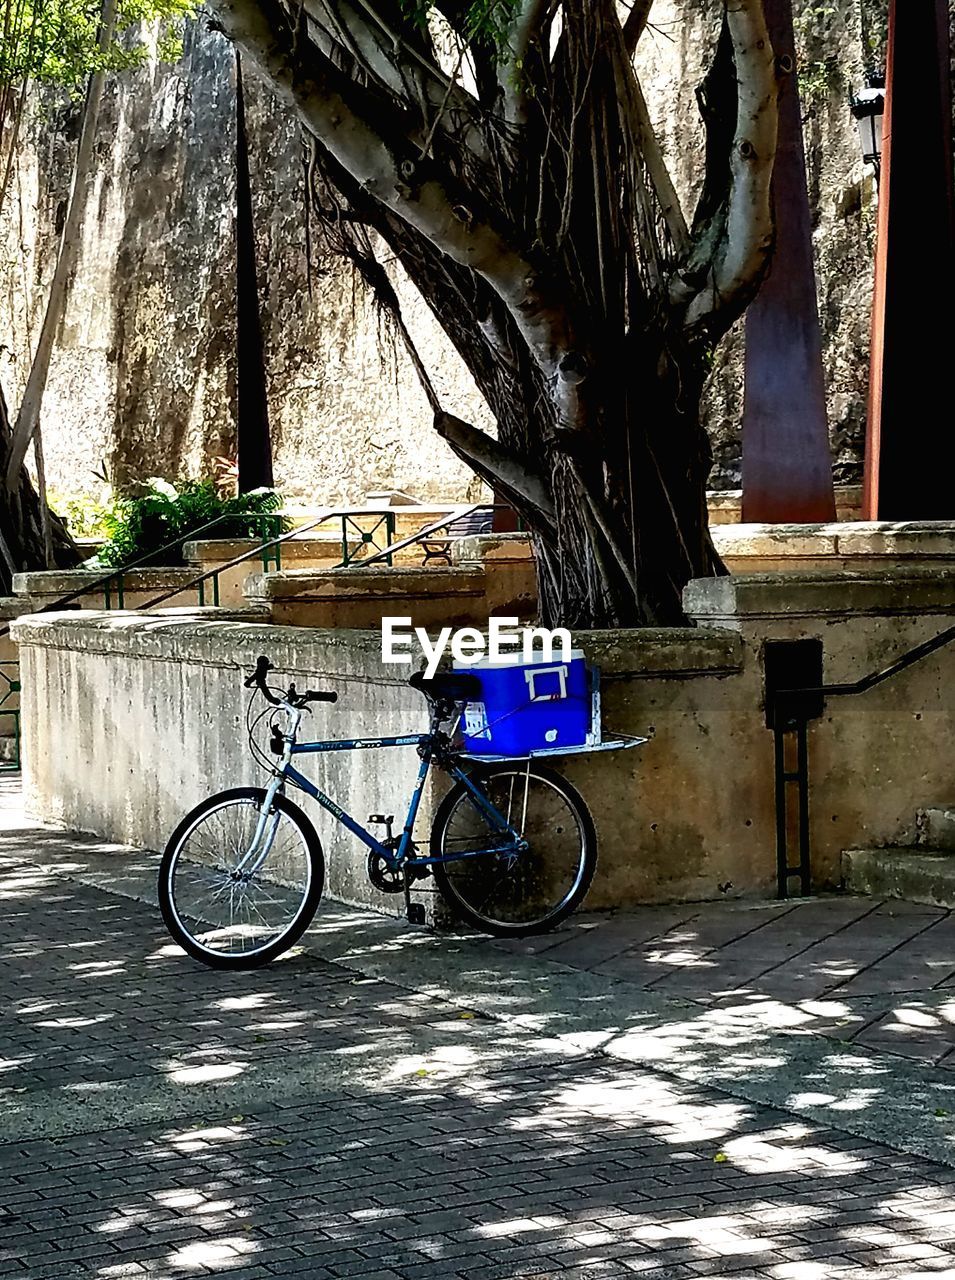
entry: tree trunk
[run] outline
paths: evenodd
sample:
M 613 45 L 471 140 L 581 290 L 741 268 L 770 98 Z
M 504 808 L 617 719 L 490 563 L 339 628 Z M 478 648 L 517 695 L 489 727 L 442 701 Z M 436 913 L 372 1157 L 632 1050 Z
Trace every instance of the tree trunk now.
M 62 321 L 69 286 L 75 265 L 87 199 L 87 189 L 92 163 L 93 147 L 106 74 L 104 69 L 91 75 L 85 104 L 69 202 L 43 323 L 14 430 L 4 473 L 7 493 L 11 493 L 20 482 L 20 476 L 30 443 L 38 426 L 41 407 L 57 332 Z M 107 48 L 112 38 L 116 16 L 117 0 L 102 0 L 98 45 L 101 51 Z
M 48 513 L 53 553 L 52 565 L 48 564 L 44 541 L 44 518 L 39 499 L 25 468 L 20 468 L 18 483 L 6 493 L 0 507 L 0 594 L 11 595 L 13 573 L 54 567 L 66 569 L 76 567 L 82 558 L 62 522 L 53 512 Z M 0 386 L 0 467 L 6 468 L 10 454 L 12 435 L 3 390 Z
M 671 625 L 685 622 L 680 595 L 688 579 L 722 571 L 707 531 L 705 488 L 711 453 L 699 416 L 700 390 L 715 344 L 754 296 L 773 247 L 770 186 L 776 142 L 776 66 L 760 0 L 725 0 L 715 59 L 699 94 L 706 132 L 706 171 L 691 226 L 684 217 L 632 65 L 633 50 L 649 14 L 650 0 L 633 5 L 624 28 L 615 0 L 520 0 L 494 8 L 493 29 L 480 29 L 481 5 L 436 3 L 457 34 L 457 67 L 441 59 L 426 25 L 384 0 L 211 0 L 219 20 L 317 140 L 323 178 L 346 202 L 330 201 L 329 218 L 340 241 L 356 223 L 377 230 L 407 272 L 468 367 L 498 426 L 496 439 L 435 406 L 435 428 L 453 450 L 517 510 L 537 541 L 543 617 L 570 626 Z M 467 51 L 474 91 L 456 79 Z

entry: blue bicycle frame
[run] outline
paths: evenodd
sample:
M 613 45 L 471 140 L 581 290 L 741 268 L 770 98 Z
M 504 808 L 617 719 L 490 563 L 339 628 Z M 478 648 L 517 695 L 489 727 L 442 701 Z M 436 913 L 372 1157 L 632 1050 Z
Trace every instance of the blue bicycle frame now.
M 281 768 L 277 771 L 275 789 L 286 779 L 309 795 L 369 848 L 382 857 L 392 870 L 406 866 L 419 867 L 481 856 L 518 853 L 523 846 L 522 835 L 513 828 L 455 761 L 447 765 L 447 773 L 466 787 L 476 806 L 500 835 L 510 837 L 512 843 L 497 844 L 491 847 L 434 856 L 408 856 L 424 783 L 433 762 L 434 737 L 430 734 L 409 735 L 308 742 L 300 743 L 286 739 L 286 750 Z M 418 747 L 422 758 L 398 845 L 394 849 L 383 843 L 290 763 L 291 757 L 340 751 L 412 746 Z

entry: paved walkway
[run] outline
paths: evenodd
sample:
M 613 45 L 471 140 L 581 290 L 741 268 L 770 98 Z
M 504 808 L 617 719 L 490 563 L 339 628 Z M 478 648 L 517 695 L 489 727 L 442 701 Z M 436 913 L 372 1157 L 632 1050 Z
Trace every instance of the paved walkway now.
M 434 937 L 361 912 L 325 905 L 303 953 L 254 974 L 223 975 L 197 967 L 168 942 L 149 901 L 156 860 L 59 833 L 37 831 L 8 812 L 0 842 L 0 992 L 0 1274 L 26 1278 L 231 1276 L 234 1280 L 275 1276 L 403 1278 L 752 1277 L 771 1280 L 955 1276 L 955 1083 L 946 1070 L 873 1044 L 841 1044 L 825 1021 L 792 1022 L 795 1011 L 856 981 L 846 966 L 879 967 L 939 924 L 876 904 L 855 904 L 858 916 L 825 930 L 818 914 L 846 903 L 749 910 L 729 905 L 687 912 L 581 920 L 536 955 L 461 935 Z M 781 964 L 784 912 L 802 945 L 796 968 Z M 916 998 L 933 1003 L 946 980 L 930 963 Z M 874 906 L 880 945 L 867 946 L 862 912 Z M 703 973 L 722 976 L 712 997 Z
M 717 1007 L 757 1006 L 778 1024 L 809 1029 L 853 1043 L 955 1069 L 955 918 L 950 910 L 846 895 L 781 903 L 744 903 L 694 904 L 607 915 L 582 915 L 569 921 L 560 933 L 498 946 L 629 983 L 644 989 Z

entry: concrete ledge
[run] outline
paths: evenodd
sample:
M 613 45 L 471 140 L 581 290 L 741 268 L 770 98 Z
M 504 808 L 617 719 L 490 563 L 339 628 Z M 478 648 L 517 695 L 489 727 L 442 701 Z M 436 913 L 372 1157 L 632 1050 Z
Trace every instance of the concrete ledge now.
M 244 592 L 247 602 L 268 607 L 276 624 L 330 628 L 379 628 L 382 616 L 409 616 L 415 626 L 480 625 L 488 618 L 484 569 L 471 566 L 446 568 L 372 567 L 364 569 L 288 570 L 252 575 L 246 581 Z
M 732 574 L 778 572 L 868 572 L 874 569 L 955 565 L 955 522 L 943 521 L 919 522 L 865 522 L 818 524 L 723 524 L 712 529 L 713 543 Z
M 29 601 L 17 596 L 0 597 L 0 625 L 3 625 L 24 615 L 31 612 Z
M 451 540 L 450 553 L 455 564 L 464 564 L 469 562 L 484 563 L 489 559 L 528 560 L 533 562 L 535 558 L 532 539 L 528 533 L 520 532 L 474 534 Z
M 256 550 L 262 545 L 262 539 L 246 538 L 230 539 L 205 539 L 185 542 L 184 547 L 184 558 L 191 563 L 224 562 Z M 296 561 L 310 561 L 316 558 L 327 559 L 337 552 L 340 556 L 342 541 L 340 534 L 332 532 L 326 533 L 315 531 L 308 534 L 290 537 L 280 545 L 280 553 L 283 560 Z M 357 545 L 357 538 L 347 539 L 348 545 Z M 249 563 L 254 566 L 257 560 L 250 557 Z
M 206 609 L 144 613 L 125 611 L 24 615 L 12 625 L 14 642 L 36 648 L 64 649 L 75 652 L 122 655 L 223 666 L 227 654 L 229 666 L 254 666 L 258 655 L 267 653 L 282 671 L 297 674 L 314 673 L 330 651 L 348 654 L 363 662 L 371 657 L 378 664 L 385 683 L 405 686 L 412 667 L 381 666 L 381 629 L 343 629 L 294 628 L 271 624 L 261 610 L 238 611 Z M 606 674 L 642 680 L 658 677 L 730 676 L 742 670 L 743 644 L 737 633 L 688 628 L 619 630 L 613 633 L 580 631 L 573 633 L 573 643 Z
M 260 653 L 279 650 L 279 658 L 291 658 L 296 654 L 305 654 L 315 638 L 307 629 L 270 626 L 267 613 L 260 609 L 235 610 L 210 608 L 204 609 L 145 612 L 112 610 L 95 612 L 24 615 L 12 625 L 14 642 L 34 648 L 60 649 L 80 653 L 112 654 L 214 665 L 253 666 Z M 330 631 L 321 633 L 321 647 L 380 654 L 380 632 Z M 314 671 L 314 667 L 283 666 L 282 671 Z
M 955 596 L 955 563 L 937 568 L 903 568 L 841 574 L 813 572 L 758 573 L 692 580 L 684 590 L 684 605 L 688 614 L 702 625 L 738 627 L 741 619 L 814 617 L 847 618 L 935 613 L 950 614 Z
M 740 673 L 744 659 L 744 646 L 739 636 L 730 631 L 707 630 L 700 628 L 644 628 L 613 631 L 578 631 L 573 633 L 574 644 L 582 649 L 589 660 L 599 667 L 604 677 L 625 677 L 632 680 L 651 679 L 670 676 L 683 679 L 695 676 L 725 676 Z
M 15 595 L 64 594 L 105 579 L 110 569 L 75 569 L 68 570 L 33 571 L 15 574 L 13 581 Z M 130 590 L 158 590 L 185 583 L 195 576 L 195 571 L 189 567 L 168 566 L 158 566 L 116 571 L 115 576 L 122 574 Z
M 110 570 L 96 569 L 37 571 L 14 574 L 12 591 L 25 602 L 25 612 L 54 603 L 62 597 L 89 588 L 67 607 L 72 610 L 105 608 L 105 587 L 91 588 L 106 577 Z M 164 592 L 178 589 L 164 604 L 171 607 L 195 605 L 199 588 L 180 589 L 197 576 L 195 567 L 158 566 L 138 569 L 118 570 L 109 585 L 110 599 L 118 605 L 118 581 L 122 574 L 123 607 L 139 607 Z
M 380 631 L 295 628 L 185 614 L 178 617 L 107 613 L 33 616 L 15 624 L 24 669 L 26 795 L 34 815 L 139 847 L 160 847 L 182 814 L 206 795 L 228 786 L 261 782 L 262 774 L 249 756 L 244 729 L 247 694 L 241 678 L 265 652 L 284 678 L 341 692 L 337 706 L 317 708 L 308 730 L 316 736 L 374 736 L 421 731 L 427 723 L 424 699 L 406 684 L 410 668 L 382 664 Z M 655 736 L 645 749 L 553 761 L 579 785 L 596 819 L 601 843 L 600 866 L 589 900 L 593 906 L 717 896 L 717 885 L 732 880 L 742 892 L 763 893 L 772 882 L 771 813 L 751 796 L 751 781 L 724 777 L 727 744 L 749 695 L 742 686 L 740 636 L 675 628 L 660 632 L 578 633 L 573 641 L 601 665 L 607 680 L 602 699 L 605 731 Z M 362 820 L 371 812 L 396 812 L 409 795 L 417 763 L 414 748 L 334 754 L 308 763 L 325 790 Z M 366 882 L 364 848 L 309 800 L 304 801 L 329 854 L 329 892 L 348 901 L 400 912 L 401 900 L 381 898 Z M 446 779 L 436 774 L 424 794 L 416 838 L 424 841 Z
M 955 906 L 955 857 L 944 853 L 915 852 L 900 848 L 846 850 L 842 858 L 844 884 L 848 890 L 878 897 L 887 897 L 951 909 Z

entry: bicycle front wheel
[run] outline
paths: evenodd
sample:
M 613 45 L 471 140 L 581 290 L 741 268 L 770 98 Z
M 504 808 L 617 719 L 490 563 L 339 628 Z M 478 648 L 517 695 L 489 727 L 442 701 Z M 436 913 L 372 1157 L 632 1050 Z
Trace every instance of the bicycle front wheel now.
M 168 842 L 160 866 L 158 893 L 163 920 L 172 937 L 195 959 L 218 969 L 253 969 L 276 958 L 294 944 L 309 925 L 320 900 L 324 881 L 324 861 L 318 836 L 305 814 L 284 796 L 276 795 L 268 812 L 263 813 L 267 793 L 261 788 L 236 788 L 210 797 L 184 818 Z
M 569 915 L 585 897 L 596 869 L 596 836 L 590 813 L 576 789 L 556 772 L 533 763 L 517 762 L 479 768 L 470 779 L 519 838 L 500 833 L 487 811 L 461 781 L 444 798 L 436 815 L 431 838 L 431 856 L 449 859 L 433 865 L 435 882 L 448 904 L 465 920 L 482 931 L 503 936 L 519 936 L 547 931 Z

